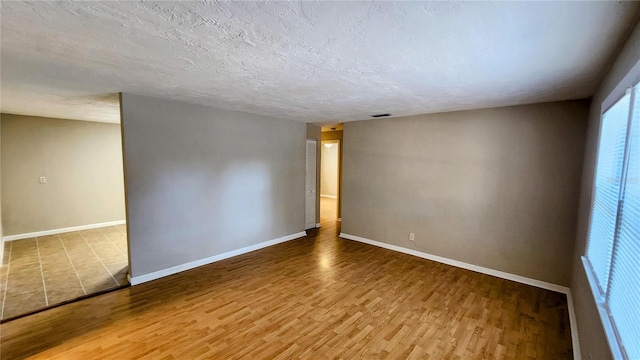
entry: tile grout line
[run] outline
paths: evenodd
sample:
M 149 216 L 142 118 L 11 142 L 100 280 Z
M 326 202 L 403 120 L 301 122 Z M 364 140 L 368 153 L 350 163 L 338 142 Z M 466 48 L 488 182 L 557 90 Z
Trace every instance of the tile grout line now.
M 80 284 L 84 294 L 87 295 L 87 292 L 77 271 L 69 254 L 67 250 L 63 240 L 59 234 L 57 235 L 62 245 L 66 255 L 69 261 Z
M 113 242 L 109 237 L 104 234 L 100 228 L 98 228 L 98 229 L 104 237 L 108 240 L 110 244 L 116 248 L 125 258 L 127 261 L 129 260 L 128 255 L 123 252 L 122 251 L 117 245 L 113 243 Z
M 44 293 L 45 300 L 45 304 L 48 308 L 49 305 L 45 280 L 44 277 L 42 263 L 39 246 L 38 237 L 35 238 L 36 241 L 36 245 L 40 270 L 42 281 Z
M 117 286 L 120 286 L 120 284 L 115 278 L 111 272 L 106 266 L 100 257 L 95 251 L 91 245 L 86 239 L 82 233 L 82 231 L 79 232 L 82 238 L 92 251 L 94 254 L 98 259 L 102 265 L 107 271 L 110 275 L 112 279 L 113 279 Z
M 9 256 L 7 262 L 7 270 L 6 268 L 7 273 L 7 277 L 5 282 L 4 295 L 2 305 L 0 309 L 0 319 L 2 319 L 3 318 L 7 292 L 8 287 L 9 271 L 11 262 L 12 248 L 12 242 L 10 242 L 9 245 Z M 4 248 L 1 250 L 4 251 Z

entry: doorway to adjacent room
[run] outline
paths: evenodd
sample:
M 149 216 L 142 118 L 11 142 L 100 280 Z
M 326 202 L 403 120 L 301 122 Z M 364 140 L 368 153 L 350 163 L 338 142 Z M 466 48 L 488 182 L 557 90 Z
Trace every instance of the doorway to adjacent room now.
M 328 140 L 322 142 L 320 194 L 321 200 L 321 218 L 328 220 L 338 220 L 337 209 L 339 190 L 339 179 L 338 175 L 339 169 L 339 157 L 340 145 L 339 140 Z
M 341 124 L 322 126 L 321 142 L 320 171 L 320 212 L 321 222 L 341 220 L 341 192 L 343 140 L 343 125 Z
M 2 144 L 2 188 L 3 256 L 0 272 L 0 323 L 85 297 L 128 286 L 129 257 L 125 213 L 121 128 L 119 123 L 98 122 L 20 115 L 2 114 L 0 121 Z M 114 103 L 118 103 L 118 93 L 110 97 Z

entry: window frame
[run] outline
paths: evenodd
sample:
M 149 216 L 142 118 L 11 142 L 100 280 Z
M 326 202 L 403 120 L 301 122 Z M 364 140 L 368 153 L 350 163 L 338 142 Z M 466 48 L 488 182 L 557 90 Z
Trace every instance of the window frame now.
M 602 289 L 601 285 L 598 281 L 593 267 L 588 257 L 588 251 L 591 238 L 588 231 L 583 255 L 581 258 L 588 282 L 594 298 L 612 356 L 617 360 L 629 360 L 625 354 L 615 325 L 615 321 L 610 314 L 608 306 L 608 295 L 610 290 L 612 271 L 615 253 L 618 240 L 620 208 L 620 197 L 624 190 L 626 180 L 628 160 L 631 151 L 625 149 L 623 160 L 621 179 L 621 185 L 618 197 L 618 205 L 611 258 L 609 260 L 610 264 L 606 289 Z M 600 111 L 600 119 L 597 142 L 595 162 L 592 174 L 593 176 L 593 182 L 591 190 L 591 201 L 587 226 L 591 228 L 594 213 L 595 197 L 596 190 L 595 183 L 599 166 L 598 161 L 600 150 L 605 113 L 611 109 L 626 96 L 630 96 L 627 120 L 627 130 L 625 139 L 625 147 L 628 146 L 629 142 L 634 104 L 637 96 L 640 96 L 640 82 L 631 87 L 627 88 L 622 95 L 616 98 L 604 111 Z

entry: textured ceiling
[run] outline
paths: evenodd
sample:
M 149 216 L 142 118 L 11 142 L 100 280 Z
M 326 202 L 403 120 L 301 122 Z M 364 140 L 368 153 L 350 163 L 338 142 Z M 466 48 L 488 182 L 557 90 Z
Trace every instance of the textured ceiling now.
M 117 91 L 142 94 L 303 121 L 324 123 L 365 119 L 372 114 L 388 112 L 398 116 L 590 97 L 606 70 L 606 66 L 637 18 L 640 3 L 628 2 L 221 2 L 1 2 L 1 112 L 112 122 L 119 120 Z

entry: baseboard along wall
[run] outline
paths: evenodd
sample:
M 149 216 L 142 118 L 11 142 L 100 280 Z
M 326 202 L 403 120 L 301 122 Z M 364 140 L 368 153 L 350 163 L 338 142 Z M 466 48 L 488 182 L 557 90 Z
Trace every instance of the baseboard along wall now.
M 85 230 L 112 226 L 126 224 L 126 220 L 119 220 L 115 221 L 100 223 L 83 225 L 71 227 L 61 228 L 41 231 L 28 233 L 19 234 L 4 236 L 2 241 L 11 241 L 24 239 L 42 236 L 59 234 L 62 233 Z
M 377 241 L 357 236 L 344 233 L 340 233 L 339 237 L 346 239 L 360 242 L 411 255 L 430 260 L 461 268 L 489 275 L 541 288 L 565 294 L 569 293 L 569 288 L 564 286 L 525 277 L 476 265 L 471 264 L 443 257 L 419 251 L 398 246 Z
M 578 333 L 577 322 L 573 300 L 572 295 L 570 290 L 566 295 L 567 299 L 569 317 L 570 325 L 570 330 L 572 339 L 572 343 L 573 355 L 574 360 L 581 360 L 581 356 L 579 338 Z
M 243 254 L 274 245 L 306 236 L 306 232 L 303 231 L 275 239 L 223 253 L 183 264 L 160 270 L 151 273 L 130 277 L 129 281 L 131 285 L 136 285 L 154 280 L 188 270 Z

